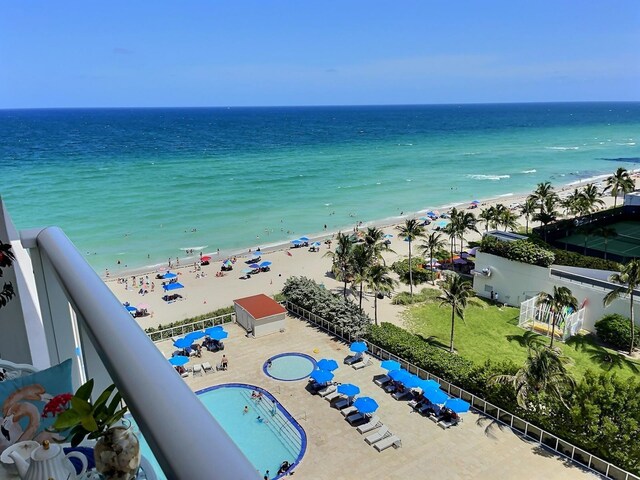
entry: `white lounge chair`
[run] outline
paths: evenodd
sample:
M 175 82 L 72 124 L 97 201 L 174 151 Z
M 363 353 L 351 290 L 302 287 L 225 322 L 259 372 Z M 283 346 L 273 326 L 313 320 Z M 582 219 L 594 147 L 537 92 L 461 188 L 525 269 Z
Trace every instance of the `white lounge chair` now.
M 209 362 L 206 362 L 202 363 L 202 366 L 204 373 L 208 374 L 209 373 L 213 373 L 214 371 L 212 366 Z
M 357 411 L 356 407 L 352 406 L 341 410 L 342 415 L 345 417 L 346 417 L 356 412 L 358 412 Z
M 390 434 L 387 426 L 383 425 L 382 425 L 380 429 L 368 436 L 364 438 L 365 442 L 370 445 L 379 441 L 387 436 L 391 435 Z
M 391 381 L 391 378 L 387 375 L 383 375 L 383 376 L 374 380 L 374 383 L 379 386 L 381 387 L 390 381 Z
M 374 416 L 366 423 L 357 427 L 357 431 L 362 434 L 367 433 L 382 425 L 378 416 Z
M 356 422 L 357 422 L 366 418 L 365 415 L 359 412 L 356 412 L 346 417 L 346 420 L 352 425 Z
M 325 396 L 323 398 L 329 402 L 331 402 L 341 396 L 341 394 L 336 391 Z
M 401 392 L 397 391 L 392 394 L 392 397 L 397 400 L 400 400 L 410 395 L 411 395 L 411 391 L 408 389 L 406 389 Z
M 386 449 L 392 446 L 395 448 L 401 447 L 401 439 L 395 435 L 390 436 L 386 437 L 375 443 L 373 443 L 374 448 L 379 452 L 381 452 Z
M 344 398 L 340 400 L 333 405 L 336 409 L 341 410 L 349 406 L 351 402 L 349 398 Z
M 373 363 L 371 359 L 367 356 L 363 356 L 363 361 L 353 364 L 352 367 L 356 370 L 362 369 L 372 364 Z
M 202 371 L 202 366 L 199 364 L 194 364 L 193 367 L 193 372 L 194 376 L 197 375 L 202 375 L 203 369 Z
M 323 389 L 319 391 L 318 390 L 318 395 L 322 397 L 324 397 L 336 391 L 337 387 L 334 385 L 329 385 Z

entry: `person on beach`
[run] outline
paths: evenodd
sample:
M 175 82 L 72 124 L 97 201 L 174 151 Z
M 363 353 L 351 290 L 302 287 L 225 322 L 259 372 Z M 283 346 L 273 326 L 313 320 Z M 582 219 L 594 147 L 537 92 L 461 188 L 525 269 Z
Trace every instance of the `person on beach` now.
M 221 360 L 221 364 L 222 370 L 227 370 L 228 368 L 228 360 L 226 356 L 224 355 L 223 355 Z

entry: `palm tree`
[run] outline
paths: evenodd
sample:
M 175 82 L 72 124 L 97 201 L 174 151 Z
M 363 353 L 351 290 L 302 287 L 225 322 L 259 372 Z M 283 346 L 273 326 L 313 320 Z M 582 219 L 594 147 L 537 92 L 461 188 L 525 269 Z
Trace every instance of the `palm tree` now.
M 420 246 L 423 256 L 428 250 L 429 254 L 429 258 L 433 261 L 434 256 L 434 252 L 446 246 L 446 242 L 440 233 L 436 232 L 432 232 L 426 237 L 426 241 L 421 244 Z M 435 285 L 435 278 L 432 274 L 432 285 L 436 286 Z
M 544 305 L 548 306 L 550 313 L 550 318 L 552 325 L 551 339 L 550 346 L 552 349 L 555 337 L 555 328 L 557 321 L 559 321 L 564 309 L 569 307 L 574 310 L 578 310 L 578 301 L 573 295 L 570 289 L 564 286 L 560 287 L 554 286 L 552 294 L 544 292 L 540 292 L 536 301 L 536 306 L 540 306 Z
M 365 244 L 356 244 L 353 248 L 350 258 L 351 269 L 353 272 L 353 283 L 359 285 L 359 307 L 362 312 L 363 290 L 363 284 L 368 276 L 368 272 L 372 265 L 372 250 L 368 249 Z
M 634 292 L 640 285 L 640 260 L 635 259 L 620 268 L 620 272 L 612 274 L 609 278 L 610 281 L 620 285 L 606 294 L 603 301 L 604 306 L 608 306 L 616 299 L 624 295 L 628 295 L 630 300 L 630 326 L 631 342 L 629 348 L 629 355 L 632 355 L 634 347 L 634 331 L 635 327 L 634 312 Z
M 469 297 L 473 294 L 471 283 L 462 279 L 459 275 L 452 273 L 448 277 L 443 286 L 443 293 L 437 298 L 441 301 L 440 306 L 451 306 L 451 326 L 450 343 L 449 352 L 454 353 L 454 336 L 455 318 L 456 316 L 464 321 L 464 311 L 467 305 Z
M 465 234 L 469 231 L 473 231 L 478 232 L 476 225 L 477 221 L 475 216 L 471 212 L 459 211 L 457 214 L 457 229 L 459 233 L 460 237 L 460 246 L 461 252 L 464 248 L 464 238 Z
M 347 285 L 351 277 L 351 262 L 350 260 L 353 247 L 355 243 L 352 235 L 345 234 L 338 232 L 336 240 L 336 247 L 334 252 L 329 251 L 323 256 L 328 256 L 333 259 L 332 270 L 337 280 L 344 282 L 343 294 L 345 299 L 347 295 Z
M 373 227 L 368 227 L 365 233 L 364 238 L 365 246 L 371 251 L 374 261 L 384 263 L 384 259 L 382 256 L 382 251 L 394 252 L 390 248 L 384 241 L 384 233 L 381 228 Z
M 599 227 L 594 230 L 593 234 L 600 236 L 604 239 L 604 259 L 607 260 L 608 239 L 618 236 L 617 232 L 614 228 L 603 226 L 604 227 Z
M 526 226 L 526 234 L 528 234 L 528 227 L 529 221 L 531 217 L 535 212 L 536 206 L 536 200 L 530 194 L 526 199 L 521 208 L 520 213 L 525 216 Z
M 570 359 L 564 355 L 558 348 L 548 348 L 536 342 L 530 342 L 528 350 L 528 357 L 523 366 L 513 375 L 497 375 L 489 378 L 489 384 L 499 383 L 512 386 L 515 391 L 518 405 L 525 409 L 529 409 L 538 405 L 536 401 L 539 394 L 543 393 L 557 399 L 567 408 L 564 398 L 564 393 L 572 391 L 575 387 L 575 382 L 568 372 L 566 366 L 571 363 Z
M 598 208 L 604 206 L 605 202 L 601 199 L 596 186 L 592 183 L 585 186 L 581 193 L 582 205 L 582 210 L 584 214 L 589 215 L 594 212 L 598 210 Z
M 553 187 L 550 182 L 542 182 L 544 183 L 539 183 L 534 191 L 530 196 L 535 199 L 541 212 L 546 199 L 551 198 L 556 199 L 557 197 Z
M 518 224 L 517 220 L 519 216 L 507 208 L 502 213 L 500 219 L 500 223 L 503 225 L 505 233 L 508 229 L 511 231 L 516 231 L 518 228 Z
M 485 232 L 487 232 L 492 221 L 495 216 L 495 209 L 492 205 L 491 207 L 483 209 L 481 213 L 478 216 L 478 220 L 484 222 L 485 224 Z
M 556 220 L 558 213 L 555 209 L 555 197 L 547 197 L 542 203 L 539 212 L 534 215 L 533 220 L 535 221 L 539 221 L 546 227 L 550 223 Z M 547 237 L 547 230 L 545 227 L 544 232 L 544 236 L 545 242 Z
M 376 264 L 369 268 L 365 280 L 368 289 L 370 289 L 374 294 L 374 317 L 375 325 L 378 325 L 377 316 L 377 301 L 379 292 L 383 294 L 392 292 L 397 282 L 396 280 L 389 276 L 389 268 L 384 265 Z
M 424 237 L 424 229 L 416 219 L 407 219 L 404 224 L 395 228 L 399 231 L 399 236 L 403 237 L 408 241 L 409 263 L 410 296 L 413 297 L 413 291 L 412 272 L 413 268 L 412 261 L 412 242 L 418 238 Z
M 576 187 L 573 192 L 566 197 L 561 203 L 562 207 L 565 209 L 565 213 L 567 216 L 580 214 L 583 210 L 583 203 L 584 199 L 579 191 Z
M 450 260 L 453 270 L 453 261 L 455 245 L 455 240 L 458 235 L 458 231 L 455 224 L 452 222 L 445 226 L 442 230 L 449 237 L 450 253 Z
M 611 191 L 611 194 L 614 198 L 614 209 L 617 205 L 617 199 L 620 192 L 624 194 L 631 192 L 635 189 L 635 181 L 630 176 L 628 172 L 625 168 L 619 167 L 613 175 L 607 178 L 607 185 L 604 191 Z
M 507 207 L 503 204 L 500 203 L 495 206 L 493 222 L 492 223 L 494 229 L 500 228 L 498 227 L 502 225 L 502 220 L 505 215 L 506 212 L 509 211 Z

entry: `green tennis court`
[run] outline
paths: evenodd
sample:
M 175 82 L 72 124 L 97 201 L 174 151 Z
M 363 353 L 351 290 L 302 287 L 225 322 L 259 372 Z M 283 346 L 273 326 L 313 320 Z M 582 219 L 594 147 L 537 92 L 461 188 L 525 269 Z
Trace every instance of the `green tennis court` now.
M 580 233 L 557 239 L 556 243 L 566 243 L 581 248 L 585 247 L 589 250 L 594 250 L 627 258 L 640 257 L 640 221 L 621 221 L 606 226 L 606 228 L 611 228 L 616 234 L 605 238 L 599 234 L 597 228 L 592 234 L 588 235 Z M 573 249 L 580 252 L 580 249 Z

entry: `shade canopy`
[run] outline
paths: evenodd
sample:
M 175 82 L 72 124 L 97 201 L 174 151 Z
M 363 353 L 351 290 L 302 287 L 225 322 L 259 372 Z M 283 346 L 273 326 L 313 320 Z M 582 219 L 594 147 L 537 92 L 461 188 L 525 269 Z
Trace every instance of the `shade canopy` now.
M 169 359 L 169 363 L 174 366 L 183 366 L 190 361 L 189 357 L 184 356 L 182 355 L 178 355 L 180 356 L 176 356 Z
M 317 369 L 312 372 L 310 376 L 312 379 L 319 383 L 324 383 L 328 382 L 332 380 L 334 376 L 334 374 L 329 371 L 325 370 L 321 370 Z
M 388 375 L 392 380 L 397 381 L 409 372 L 405 371 L 407 370 L 400 369 L 396 369 L 398 370 L 393 370 L 388 373 Z
M 211 257 L 209 256 L 203 256 L 199 259 L 203 262 L 206 262 L 211 260 Z
M 255 269 L 259 269 L 260 267 L 260 265 L 255 263 L 253 263 L 249 265 L 250 268 Z
M 203 331 L 195 331 L 187 334 L 184 338 L 189 339 L 193 341 L 197 340 L 206 336 L 206 333 Z
M 393 238 L 393 235 L 391 234 L 385 234 L 383 237 L 383 238 L 388 239 Z
M 444 407 L 448 408 L 456 413 L 465 413 L 469 411 L 470 405 L 469 403 L 459 398 L 454 398 L 446 401 Z
M 175 341 L 173 345 L 177 348 L 181 348 L 182 349 L 190 347 L 193 343 L 193 341 L 192 340 L 185 337 L 184 338 L 180 338 Z
M 308 242 L 309 240 L 309 238 L 305 236 L 301 236 L 303 237 L 299 237 L 299 240 L 303 242 Z
M 473 204 L 478 204 L 481 202 L 478 200 L 474 200 L 470 203 Z
M 169 291 L 179 289 L 185 288 L 183 287 L 185 286 L 178 282 L 174 283 L 173 283 L 166 285 L 164 285 L 163 288 L 165 291 Z
M 130 312 L 136 312 L 137 310 L 138 309 L 134 306 L 128 305 L 129 306 L 125 306 L 126 310 Z
M 230 259 L 226 259 L 222 264 L 226 267 L 234 265 L 233 264 L 233 263 Z
M 294 245 L 300 245 L 304 243 L 304 242 L 298 239 L 294 240 L 293 240 L 290 242 Z
M 212 332 L 223 330 L 223 327 L 219 325 L 219 326 L 210 327 L 206 329 L 204 331 L 206 335 L 211 335 Z
M 371 413 L 375 412 L 378 408 L 378 404 L 373 398 L 369 397 L 361 397 L 355 400 L 353 405 L 359 412 L 364 414 Z
M 400 363 L 394 360 L 386 360 L 382 362 L 381 363 L 381 367 L 389 371 L 399 370 L 401 367 Z
M 348 396 L 348 397 L 352 397 L 360 393 L 360 388 L 357 386 L 352 384 L 346 383 L 347 384 L 342 384 L 337 387 L 338 394 L 339 393 Z
M 320 247 L 321 245 L 322 244 L 318 241 L 315 242 L 314 243 L 313 241 L 312 246 L 316 247 Z
M 317 362 L 317 365 L 318 369 L 322 370 L 331 371 L 335 370 L 338 368 L 338 364 L 335 360 L 331 359 L 321 359 L 321 360 Z
M 207 334 L 211 339 L 220 341 L 221 340 L 225 339 L 228 337 L 228 333 L 223 329 L 216 329 L 211 331 Z
M 424 396 L 431 402 L 435 404 L 444 404 L 449 398 L 446 393 L 439 389 L 435 390 L 428 390 L 424 391 Z
M 368 348 L 365 342 L 354 342 L 350 345 L 350 349 L 352 352 L 361 353 L 367 351 Z
M 435 390 L 439 389 L 440 386 L 438 382 L 430 379 L 431 380 L 420 380 L 417 386 L 417 387 L 421 389 L 425 392 L 429 390 Z

